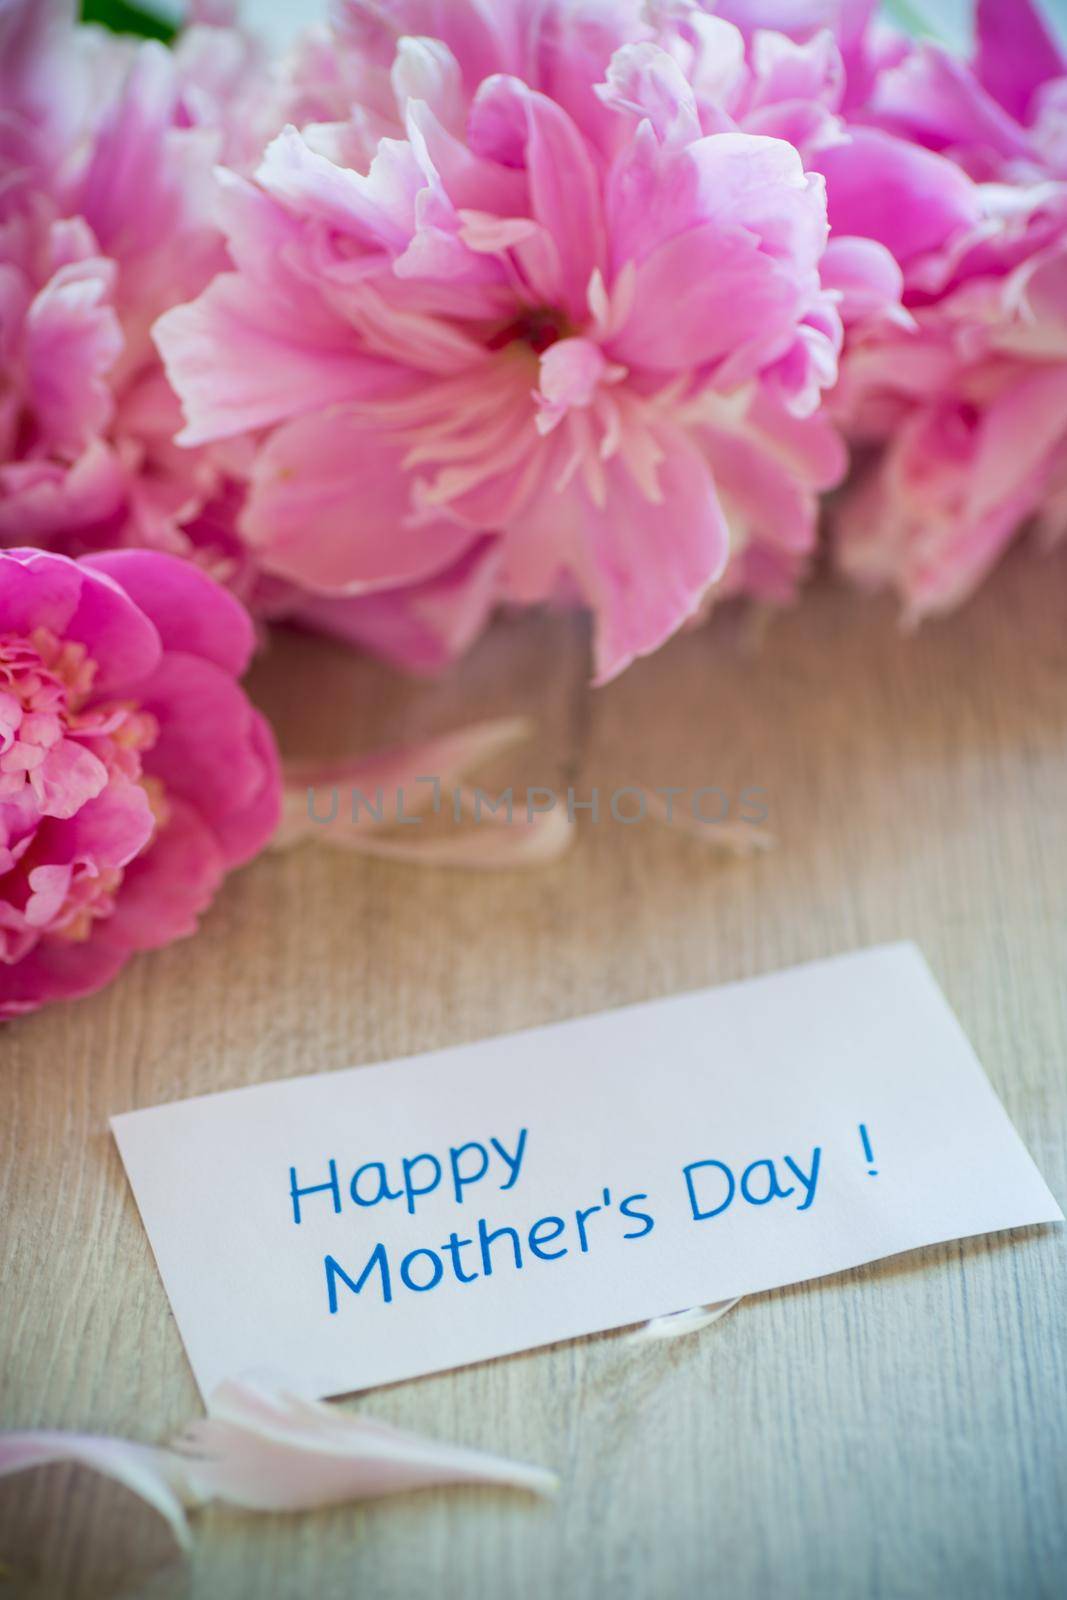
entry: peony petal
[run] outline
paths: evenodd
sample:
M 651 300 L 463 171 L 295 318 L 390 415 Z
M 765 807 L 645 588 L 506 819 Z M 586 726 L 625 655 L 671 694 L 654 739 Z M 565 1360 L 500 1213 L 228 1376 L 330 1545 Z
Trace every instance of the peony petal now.
M 70 465 L 50 461 L 25 459 L 0 465 L 0 544 L 34 540 L 43 543 L 85 528 L 95 533 L 102 527 L 115 526 L 126 502 L 129 476 L 113 449 L 98 438 Z
M 231 816 L 260 797 L 264 780 L 263 761 L 253 741 L 254 711 L 239 685 L 222 669 L 198 656 L 168 651 L 156 671 L 136 688 L 140 707 L 155 716 L 159 724 L 159 739 L 144 757 L 145 771 L 161 779 L 167 791 L 188 801 L 209 824 Z
M 797 275 L 760 249 L 758 239 L 746 228 L 709 223 L 696 227 L 663 243 L 637 266 L 634 312 L 610 345 L 611 355 L 626 365 L 656 370 L 683 370 L 719 359 L 755 339 L 775 353 L 785 339 L 791 339 L 803 305 Z
M 156 41 L 145 41 L 136 48 L 126 81 L 107 109 L 93 140 L 90 156 L 77 186 L 76 212 L 85 218 L 106 254 L 122 260 L 166 243 L 168 233 L 176 233 L 176 199 L 172 180 L 167 182 L 163 149 L 173 121 L 176 90 L 172 53 Z
M 292 763 L 286 766 L 286 795 L 310 787 L 343 784 L 368 790 L 383 786 L 386 790 L 417 784 L 420 774 L 433 773 L 448 787 L 474 769 L 529 738 L 533 728 L 525 719 L 517 717 L 484 722 L 416 743 L 381 750 L 351 760 L 327 764 Z M 433 795 L 428 788 L 420 790 L 423 810 L 432 803 Z M 410 810 L 414 814 L 418 809 L 414 792 L 410 798 Z
M 961 170 L 945 158 L 874 128 L 853 128 L 850 141 L 819 153 L 818 167 L 826 178 L 830 221 L 834 234 L 863 236 L 883 243 L 905 270 L 911 260 L 943 247 L 957 232 L 977 226 L 981 216 L 980 191 Z
M 203 657 L 233 676 L 241 676 L 249 664 L 255 641 L 253 623 L 242 605 L 223 587 L 190 562 L 159 552 L 143 550 L 119 550 L 88 556 L 81 564 L 110 576 L 154 623 L 165 650 L 176 650 Z
M 393 61 L 398 35 L 431 37 L 445 43 L 462 68 L 464 85 L 470 95 L 493 70 L 518 70 L 525 60 L 529 16 L 525 2 L 500 4 L 498 0 L 385 0 L 346 0 L 343 11 L 345 39 L 358 50 L 389 65 Z
M 648 122 L 640 126 L 612 170 L 608 183 L 608 223 L 614 269 L 619 270 L 630 260 L 641 262 L 661 244 L 706 222 L 723 229 L 748 228 L 772 255 L 791 262 L 795 271 L 815 273 L 827 239 L 826 201 L 820 179 L 805 172 L 799 152 L 782 140 L 735 131 L 708 136 L 680 149 L 662 148 Z
M 481 1452 L 439 1442 L 327 1405 L 238 1383 L 226 1383 L 209 1399 L 207 1418 L 193 1423 L 165 1450 L 110 1437 L 54 1432 L 0 1434 L 0 1477 L 55 1462 L 73 1462 L 90 1467 L 124 1485 L 161 1514 L 184 1549 L 191 1543 L 184 1510 L 215 1501 L 253 1511 L 300 1511 L 446 1484 L 498 1484 L 537 1494 L 553 1494 L 559 1481 L 548 1471 Z
M 1067 57 L 1057 46 L 1033 0 L 977 0 L 977 31 L 978 47 L 976 67 L 979 78 L 1013 117 L 1023 122 L 1031 105 L 1034 92 L 1040 85 L 1067 72 Z
M 63 630 L 63 638 L 84 643 L 89 656 L 97 665 L 92 686 L 94 696 L 119 692 L 155 669 L 161 657 L 161 645 L 158 630 L 132 598 L 108 574 L 78 566 L 81 585 L 78 603 Z
M 478 724 L 419 744 L 392 748 L 350 762 L 323 767 L 291 766 L 286 773 L 284 821 L 274 843 L 282 849 L 307 839 L 352 852 L 406 863 L 491 870 L 538 865 L 558 859 L 570 846 L 575 830 L 568 814 L 554 806 L 548 811 L 531 811 L 518 802 L 497 816 L 485 794 L 462 783 L 465 774 L 528 737 L 531 728 L 520 718 Z M 457 803 L 462 815 L 475 821 L 467 828 L 427 838 L 414 837 L 400 819 L 424 818 L 427 812 L 455 814 Z M 320 790 L 331 789 L 336 797 L 329 819 L 320 816 Z M 353 820 L 349 798 L 354 791 L 364 798 Z M 341 813 L 340 794 L 346 795 L 346 810 Z
M 155 824 L 145 791 L 139 783 L 113 782 L 100 794 L 84 803 L 63 829 L 42 825 L 34 852 L 53 862 L 91 861 L 95 869 L 103 871 L 128 867 L 151 840 Z
M 169 379 L 182 401 L 187 424 L 177 441 L 190 446 L 229 437 L 342 401 L 374 397 L 388 377 L 388 369 L 362 352 L 355 332 L 338 318 L 330 338 L 294 319 L 288 302 L 235 273 L 219 275 L 197 300 L 164 313 L 153 330 Z
M 606 251 L 598 175 L 588 145 L 567 113 L 556 103 L 514 78 L 500 76 L 489 78 L 479 91 L 471 115 L 471 139 L 476 149 L 487 119 L 491 116 L 504 127 L 513 128 L 522 148 L 522 163 L 527 171 L 532 215 L 554 242 L 558 258 L 557 281 L 540 284 L 550 304 L 556 304 L 578 321 L 585 314 L 587 285 L 594 271 L 604 265 Z M 478 153 L 492 154 L 492 146 L 487 144 Z M 516 150 L 507 164 L 518 164 Z
M 439 38 L 403 36 L 399 39 L 390 75 L 390 80 L 398 110 L 402 116 L 406 114 L 409 102 L 425 105 L 444 127 L 461 129 L 465 110 L 465 101 L 460 64 L 446 43 Z
M 398 815 L 420 816 L 432 807 L 439 812 L 442 792 L 449 791 L 469 772 L 529 737 L 532 728 L 523 718 L 508 718 L 474 725 L 414 744 L 388 748 L 346 761 L 327 765 L 295 763 L 285 767 L 285 816 L 274 843 L 282 848 L 307 838 L 321 838 L 323 825 L 312 814 L 314 798 L 310 791 L 326 787 L 358 791 L 369 798 L 382 790 L 383 818 L 363 812 L 347 833 L 365 832 L 393 825 Z M 386 796 L 397 809 L 391 814 L 384 814 Z
M 273 838 L 282 818 L 282 787 L 279 755 L 271 726 L 262 714 L 253 708 L 249 731 L 250 752 L 259 769 L 259 778 L 249 791 L 235 798 L 235 802 L 229 811 L 216 813 L 212 820 L 213 831 L 222 848 L 228 870 L 252 860 Z
M 741 1296 L 700 1307 L 695 1307 L 654 1318 L 639 1328 L 631 1337 L 632 1342 L 646 1342 L 679 1337 L 700 1331 L 720 1320 L 739 1304 Z
M 365 830 L 332 830 L 321 835 L 323 842 L 362 855 L 409 865 L 491 871 L 539 867 L 560 860 L 574 842 L 575 828 L 567 813 L 555 806 L 549 811 L 524 816 L 518 806 L 510 821 L 484 815 L 489 808 L 483 793 L 461 788 L 459 792 L 465 815 L 476 818 L 474 825 L 450 834 L 418 841 L 395 835 L 387 838 Z
M 470 207 L 488 212 L 500 218 L 516 217 L 520 213 L 527 199 L 527 184 L 523 173 L 482 158 L 443 124 L 430 106 L 420 101 L 413 101 L 406 107 L 406 124 L 409 135 L 421 149 L 453 207 L 459 210 Z
M 487 538 L 478 541 L 453 565 L 424 581 L 349 599 L 313 596 L 302 599 L 286 619 L 371 651 L 405 671 L 420 674 L 437 674 L 464 652 L 482 632 L 495 604 L 501 557 L 499 540 Z
M 287 126 L 268 147 L 257 172 L 257 179 L 267 192 L 304 217 L 309 217 L 345 235 L 359 239 L 369 248 L 388 249 L 398 254 L 408 242 L 415 228 L 415 198 L 426 182 L 410 145 L 395 139 L 382 139 L 367 175 L 339 165 L 312 149 L 295 127 Z
M 26 902 L 24 913 L 28 925 L 32 928 L 39 929 L 47 927 L 59 913 L 66 899 L 72 876 L 72 868 L 68 865 L 42 865 L 30 870 L 27 880 L 31 892 Z
M 122 329 L 110 302 L 114 277 L 114 264 L 99 259 L 70 264 L 60 269 L 38 293 L 26 316 L 24 337 L 27 399 L 43 444 L 67 458 L 83 450 L 111 419 L 112 400 L 105 376 L 123 351 Z
M 874 317 L 882 317 L 906 327 L 913 327 L 913 319 L 901 306 L 904 283 L 901 267 L 886 247 L 871 239 L 841 235 L 830 238 L 820 269 L 821 280 L 824 288 L 836 291 L 840 296 L 840 314 L 846 326 Z
M 626 443 L 605 474 L 601 501 L 595 504 L 578 476 L 556 493 L 544 495 L 512 524 L 505 546 L 505 590 L 509 598 L 529 603 L 552 598 L 563 575 L 570 574 L 595 615 L 595 684 L 600 685 L 621 673 L 634 659 L 655 651 L 696 612 L 712 584 L 721 576 L 728 555 L 729 533 L 706 462 L 682 430 L 666 423 L 647 427 L 641 443 L 658 460 L 654 484 L 640 486 L 633 475 L 635 464 Z
M 978 430 L 976 454 L 969 475 L 969 487 L 962 517 L 977 522 L 991 513 L 1052 459 L 1052 452 L 1067 441 L 1067 368 L 1057 362 L 1044 369 L 1038 365 L 1003 392 L 986 410 Z
M 93 993 L 110 983 L 128 959 L 129 951 L 97 935 L 83 942 L 45 937 L 26 955 L 14 964 L 0 963 L 0 1020 L 25 1015 L 55 1001 L 77 999 Z
M 76 740 L 65 738 L 47 752 L 43 761 L 31 774 L 31 779 L 43 816 L 59 819 L 73 819 L 84 805 L 101 795 L 108 783 L 108 770 L 91 750 Z
M 257 455 L 242 525 L 244 536 L 257 552 L 265 570 L 315 592 L 336 595 L 364 594 L 431 576 L 456 561 L 473 542 L 470 530 L 439 520 L 428 526 L 412 526 L 411 480 L 402 468 L 403 451 L 368 425 L 366 419 L 343 408 L 296 420 L 277 430 Z
M 1030 152 L 1029 135 L 986 89 L 967 65 L 941 47 L 925 44 L 907 54 L 897 66 L 880 74 L 872 90 L 871 112 L 897 132 L 936 149 L 977 147 L 994 152 L 1003 160 L 1026 158 Z
M 72 1463 L 90 1468 L 124 1486 L 156 1510 L 168 1524 L 178 1545 L 187 1550 L 191 1542 L 180 1486 L 184 1478 L 184 1465 L 166 1451 L 117 1438 L 51 1431 L 0 1433 L 0 1477 L 56 1463 Z
M 614 110 L 628 112 L 641 120 L 648 118 L 661 144 L 686 144 L 701 136 L 701 123 L 694 89 L 679 65 L 667 51 L 653 43 L 626 44 L 614 53 L 608 67 L 605 82 L 594 86 L 594 92 L 604 104 Z
M 543 435 L 551 432 L 572 408 L 585 409 L 593 405 L 602 385 L 609 386 L 626 378 L 626 369 L 608 361 L 600 344 L 590 339 L 579 337 L 567 337 L 550 346 L 540 357 L 537 429 Z
M 756 824 L 702 821 L 687 811 L 677 811 L 663 795 L 653 790 L 641 790 L 645 795 L 649 817 L 665 826 L 694 839 L 714 850 L 735 858 L 742 858 L 765 852 L 774 848 L 777 843 L 773 835 Z
M 207 1419 L 193 1423 L 173 1445 L 184 1459 L 190 1494 L 260 1511 L 297 1511 L 444 1484 L 495 1483 L 542 1494 L 552 1494 L 558 1483 L 552 1472 L 425 1438 L 329 1405 L 236 1383 L 225 1383 L 209 1398 Z
M 41 626 L 61 638 L 80 598 L 81 582 L 78 569 L 66 560 L 42 551 L 17 548 L 0 551 L 0 633 L 28 636 Z
M 106 939 L 131 951 L 157 949 L 196 932 L 198 920 L 217 894 L 228 865 L 215 832 L 186 801 L 170 796 L 167 821 L 152 840 L 150 847 L 126 869 L 115 907 L 106 924 Z
M 84 644 L 88 657 L 96 663 L 93 691 L 110 693 L 150 672 L 160 659 L 161 647 L 157 630 L 129 596 L 109 577 L 45 551 L 16 549 L 0 551 L 0 631 L 29 635 L 42 626 L 61 639 Z

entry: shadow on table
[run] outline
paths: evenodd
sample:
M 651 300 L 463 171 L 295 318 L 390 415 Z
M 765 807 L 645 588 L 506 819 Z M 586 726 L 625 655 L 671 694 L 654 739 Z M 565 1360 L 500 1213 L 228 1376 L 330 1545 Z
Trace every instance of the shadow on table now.
M 39 1468 L 0 1483 L 0 1594 L 7 1600 L 155 1600 L 186 1600 L 191 1580 L 187 1562 L 160 1517 L 127 1489 L 84 1468 L 64 1464 Z M 91 1515 L 84 1514 L 87 1503 L 91 1505 Z

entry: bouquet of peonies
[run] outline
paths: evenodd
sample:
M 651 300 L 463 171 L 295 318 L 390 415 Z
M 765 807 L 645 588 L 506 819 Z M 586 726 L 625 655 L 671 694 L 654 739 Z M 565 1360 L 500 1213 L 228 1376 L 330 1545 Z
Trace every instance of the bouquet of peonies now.
M 1032 0 L 978 0 L 973 60 L 895 30 L 867 0 L 345 0 L 277 60 L 217 0 L 201 0 L 170 48 L 79 25 L 66 0 L 0 0 L 0 1017 L 97 988 L 130 953 L 191 931 L 228 867 L 254 854 L 278 829 L 282 793 L 272 738 L 238 686 L 258 621 L 293 620 L 423 673 L 447 666 L 501 606 L 580 606 L 594 619 L 595 682 L 606 682 L 727 596 L 790 600 L 813 562 L 823 493 L 832 559 L 857 582 L 893 586 L 913 618 L 958 605 L 1027 526 L 1055 538 L 1067 524 L 1067 62 Z

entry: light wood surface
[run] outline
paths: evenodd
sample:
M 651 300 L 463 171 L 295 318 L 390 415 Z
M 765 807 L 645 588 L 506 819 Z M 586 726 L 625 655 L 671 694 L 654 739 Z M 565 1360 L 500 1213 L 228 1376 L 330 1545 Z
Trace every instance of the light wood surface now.
M 902 639 L 891 607 L 821 585 L 750 654 L 739 618 L 725 614 L 596 695 L 585 690 L 585 639 L 577 625 L 536 617 L 498 628 L 454 677 L 433 686 L 406 684 L 319 641 L 279 637 L 253 680 L 293 756 L 341 754 L 519 709 L 538 719 L 537 739 L 488 775 L 503 783 L 757 785 L 768 791 L 778 850 L 754 861 L 724 863 L 687 838 L 650 826 L 584 825 L 574 854 L 542 872 L 482 876 L 394 867 L 309 848 L 258 863 L 231 881 L 197 939 L 136 963 L 107 994 L 8 1027 L 0 1036 L 0 1363 L 3 1425 L 73 1427 L 159 1440 L 199 1410 L 192 1378 L 106 1123 L 110 1113 L 205 1091 L 377 1060 L 751 974 L 898 936 L 920 941 L 1018 1127 L 1061 1202 L 1067 1199 L 1067 557 L 1014 559 L 963 614 Z M 718 1326 L 679 1342 L 637 1346 L 615 1333 L 393 1388 L 350 1403 L 399 1424 L 553 1466 L 563 1480 L 555 1505 L 490 1490 L 444 1491 L 298 1518 L 202 1514 L 191 1561 L 178 1560 L 160 1524 L 122 1491 L 83 1473 L 55 1467 L 0 1486 L 0 1594 L 93 1595 L 509 1600 L 670 1600 L 674 1597 L 1054 1597 L 1067 1586 L 1067 1250 L 1062 1229 L 955 1244 L 745 1302 Z

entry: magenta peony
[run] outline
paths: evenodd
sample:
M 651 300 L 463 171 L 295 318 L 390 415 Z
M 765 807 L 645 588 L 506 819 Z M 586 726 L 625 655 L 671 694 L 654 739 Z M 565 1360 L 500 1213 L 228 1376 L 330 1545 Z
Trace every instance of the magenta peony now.
M 272 835 L 280 818 L 280 781 L 272 735 L 236 682 L 251 653 L 252 626 L 237 601 L 191 564 L 151 551 L 124 551 L 73 560 L 53 553 L 22 549 L 0 552 L 0 1019 L 28 1012 L 51 1000 L 85 995 L 109 981 L 133 952 L 160 946 L 192 932 L 228 870 L 252 857 Z
M 253 435 L 258 442 L 240 529 L 266 571 L 315 594 L 318 623 L 345 631 L 345 607 L 360 599 L 403 659 L 397 597 L 418 594 L 424 619 L 463 616 L 465 640 L 494 602 L 581 601 L 596 618 L 596 678 L 605 681 L 698 613 L 713 589 L 786 593 L 814 542 L 817 495 L 844 472 L 844 451 L 820 404 L 836 375 L 843 323 L 898 318 L 901 274 L 886 245 L 857 226 L 829 246 L 825 181 L 813 168 L 848 136 L 840 113 L 844 60 L 828 33 L 798 45 L 782 35 L 759 34 L 748 49 L 738 28 L 686 1 L 457 1 L 351 0 L 337 9 L 334 36 L 307 38 L 290 76 L 291 125 L 269 146 L 254 179 L 225 175 L 221 215 L 234 265 L 190 305 L 165 314 L 156 334 L 188 421 L 181 440 L 198 448 Z M 948 162 L 920 150 L 917 165 L 946 183 L 958 176 Z M 413 630 L 413 651 L 427 655 L 425 631 Z

